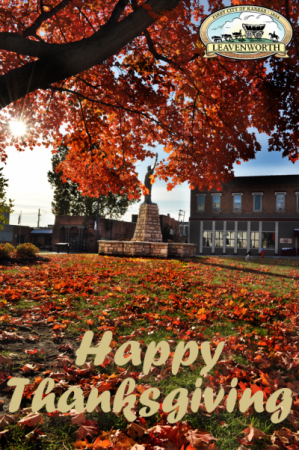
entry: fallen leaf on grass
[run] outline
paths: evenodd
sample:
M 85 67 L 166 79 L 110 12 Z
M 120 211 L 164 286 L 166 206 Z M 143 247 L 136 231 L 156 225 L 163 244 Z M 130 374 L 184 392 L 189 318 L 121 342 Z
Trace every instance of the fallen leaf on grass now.
M 88 443 L 87 439 L 84 439 L 84 442 L 83 440 L 79 440 L 72 444 L 75 448 L 82 449 L 83 447 L 83 449 L 87 447 Z
M 2 355 L 0 355 L 0 364 L 6 364 L 11 365 L 12 363 L 11 359 Z
M 188 431 L 185 436 L 192 446 L 193 447 L 195 447 L 202 443 L 209 444 L 211 440 L 218 440 L 209 433 L 203 430 L 195 429 L 197 430 L 188 430 Z
M 113 445 L 112 444 L 109 440 L 105 439 L 106 440 L 101 440 L 100 437 L 97 437 L 95 441 L 92 443 L 88 443 L 87 439 L 85 438 L 83 442 L 83 440 L 79 440 L 72 444 L 75 448 L 82 449 L 90 448 L 94 450 L 97 450 L 103 448 L 108 448 Z
M 42 430 L 36 429 L 30 432 L 26 435 L 25 436 L 27 439 L 34 440 L 45 437 L 47 436 L 41 431 Z
M 80 412 L 79 414 L 76 410 L 71 410 L 69 414 L 71 417 L 71 421 L 73 425 L 79 425 L 86 421 L 85 417 L 84 412 Z
M 139 439 L 140 438 L 146 433 L 147 433 L 147 430 L 139 425 L 133 422 L 128 426 L 127 430 L 127 434 L 135 440 Z
M 91 436 L 91 437 L 99 433 L 99 429 L 96 422 L 92 420 L 87 420 L 83 422 L 82 423 L 79 429 L 76 434 L 76 437 L 78 440 L 86 437 L 87 436 Z
M 246 436 L 247 442 L 249 443 L 253 441 L 255 439 L 267 439 L 269 436 L 265 433 L 251 425 L 251 426 L 242 431 Z
M 6 426 L 15 422 L 16 421 L 15 417 L 7 414 L 5 414 L 0 417 L 0 429 L 2 429 L 6 427 Z
M 124 435 L 124 436 L 113 445 L 114 448 L 120 450 L 124 450 L 131 449 L 133 445 L 137 444 L 136 443 L 133 439 Z
M 19 425 L 35 426 L 39 424 L 39 423 L 43 423 L 43 420 L 41 414 L 35 413 L 32 412 L 19 421 L 18 422 Z
M 0 434 L 0 439 L 2 436 L 3 435 L 9 431 L 10 430 L 3 430 L 5 431 L 1 431 Z
M 63 344 L 58 347 L 60 351 L 73 351 L 74 349 L 74 348 L 71 344 L 67 343 L 68 344 Z
M 26 364 L 20 369 L 24 372 L 27 373 L 35 371 L 38 371 L 41 366 L 38 363 L 37 365 L 31 364 Z

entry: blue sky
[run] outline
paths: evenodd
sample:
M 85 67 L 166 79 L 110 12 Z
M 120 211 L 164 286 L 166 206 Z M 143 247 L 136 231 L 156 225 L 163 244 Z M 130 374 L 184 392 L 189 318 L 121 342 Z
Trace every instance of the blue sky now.
M 22 225 L 37 226 L 38 209 L 41 208 L 41 226 L 46 226 L 54 223 L 54 217 L 51 213 L 51 203 L 53 196 L 53 192 L 47 180 L 47 173 L 51 168 L 51 149 L 38 147 L 32 151 L 18 152 L 12 148 L 8 149 L 8 157 L 7 164 L 4 168 L 4 175 L 9 181 L 8 196 L 14 200 L 14 212 L 11 216 L 10 224 L 17 224 L 18 216 L 22 210 Z M 294 174 L 299 174 L 299 161 L 293 164 L 287 159 L 282 157 L 280 152 L 268 152 L 268 140 L 266 134 L 257 135 L 262 146 L 262 151 L 256 154 L 256 159 L 239 165 L 235 165 L 235 176 Z M 187 183 L 177 187 L 172 192 L 166 191 L 166 185 L 163 181 L 157 180 L 152 189 L 152 197 L 154 202 L 158 204 L 161 214 L 168 214 L 177 219 L 180 208 L 185 212 L 185 216 L 188 221 L 190 210 L 190 192 Z M 148 165 L 154 162 L 147 158 L 144 162 L 140 162 L 137 166 L 140 181 L 143 181 Z M 138 214 L 139 204 L 134 204 L 124 216 L 123 220 L 131 221 L 131 214 Z M 162 148 L 158 148 L 159 160 L 167 157 Z

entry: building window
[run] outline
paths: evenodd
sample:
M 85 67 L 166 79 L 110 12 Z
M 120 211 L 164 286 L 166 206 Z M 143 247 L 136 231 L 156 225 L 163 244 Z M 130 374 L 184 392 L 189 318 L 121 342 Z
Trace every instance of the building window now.
M 206 247 L 212 247 L 212 231 L 203 231 L 203 246 Z
M 242 194 L 233 194 L 233 210 L 236 211 L 241 211 L 242 201 Z
M 220 209 L 220 199 L 221 195 L 219 194 L 211 194 L 212 196 L 212 209 L 216 211 L 219 211 Z
M 185 226 L 184 236 L 188 236 L 189 228 L 188 226 Z
M 251 232 L 250 239 L 250 248 L 254 249 L 258 249 L 259 247 L 259 233 L 257 232 Z
M 235 232 L 233 231 L 227 231 L 226 234 L 226 246 L 229 247 L 234 247 Z
M 253 196 L 253 211 L 262 211 L 262 193 L 254 193 Z
M 204 212 L 205 208 L 205 195 L 201 194 L 202 195 L 197 195 L 197 211 L 202 212 Z
M 263 232 L 262 235 L 262 248 L 269 249 L 275 249 L 275 233 L 273 232 Z
M 244 232 L 242 231 L 237 233 L 237 247 L 240 248 L 247 248 L 247 232 Z
M 215 234 L 215 247 L 223 247 L 223 231 L 216 231 Z
M 275 193 L 276 197 L 276 211 L 285 211 L 285 193 Z

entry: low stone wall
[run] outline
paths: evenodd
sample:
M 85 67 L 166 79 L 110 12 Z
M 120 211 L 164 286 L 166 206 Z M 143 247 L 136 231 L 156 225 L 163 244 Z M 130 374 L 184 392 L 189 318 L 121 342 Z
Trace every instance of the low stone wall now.
M 195 257 L 196 251 L 196 244 L 171 243 L 153 242 L 144 242 L 122 241 L 98 241 L 98 251 L 100 255 L 143 257 L 149 257 L 168 258 L 166 257 L 188 258 Z
M 99 254 L 112 255 L 123 255 L 125 242 L 123 241 L 108 241 L 100 240 L 102 241 L 98 241 L 99 246 L 98 247 Z
M 175 257 L 188 258 L 195 257 L 196 253 L 196 244 L 175 243 L 168 243 L 168 257 Z

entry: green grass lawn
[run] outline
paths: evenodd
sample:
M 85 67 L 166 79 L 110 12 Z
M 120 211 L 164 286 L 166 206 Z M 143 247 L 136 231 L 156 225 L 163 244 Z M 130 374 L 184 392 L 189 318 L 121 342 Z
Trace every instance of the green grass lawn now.
M 19 411 L 10 415 L 15 423 L 0 422 L 1 431 L 6 431 L 0 439 L 0 449 L 61 449 L 86 448 L 183 449 L 234 450 L 247 448 L 262 449 L 298 448 L 299 341 L 298 337 L 299 307 L 299 261 L 288 259 L 253 259 L 247 262 L 239 258 L 201 257 L 186 261 L 109 257 L 93 255 L 45 255 L 43 262 L 26 266 L 0 265 L 0 304 L 2 309 L 0 319 L 0 353 L 4 358 L 0 370 L 0 399 L 5 414 L 14 391 L 7 386 L 8 377 L 28 377 L 31 383 L 25 390 Z M 68 414 L 48 414 L 44 409 L 34 426 L 22 425 L 17 423 L 30 412 L 32 398 L 41 380 L 48 377 L 55 379 L 56 402 L 70 386 L 79 386 L 87 397 L 92 387 L 108 386 L 112 400 L 123 380 L 130 376 L 136 382 L 136 431 L 123 414 L 105 413 L 100 410 L 85 414 L 83 422 Z M 202 378 L 202 390 L 212 388 L 216 396 L 222 387 L 225 391 L 224 399 L 213 412 L 208 412 L 203 398 L 197 412 L 192 412 L 189 405 L 180 423 L 168 425 L 166 413 L 160 408 L 154 415 L 144 418 L 137 416 L 141 406 L 138 400 L 144 389 L 157 388 L 161 391 L 157 402 L 161 404 L 172 391 L 179 388 L 188 390 L 188 398 L 192 398 L 197 378 Z M 245 388 L 263 392 L 264 406 L 271 395 L 280 388 L 290 388 L 294 394 L 290 415 L 281 423 L 273 424 L 268 411 L 258 413 L 251 407 L 245 412 L 239 412 L 239 401 Z M 77 367 L 75 363 L 77 350 L 87 330 L 94 332 L 94 343 L 99 343 L 106 330 L 113 331 L 112 350 L 101 366 L 93 366 L 93 356 L 88 357 L 86 366 Z M 143 361 L 147 348 L 152 341 L 166 341 L 170 347 L 170 354 L 164 364 L 157 366 L 147 375 L 143 374 Z M 191 365 L 181 367 L 176 376 L 171 373 L 174 351 L 180 341 L 197 343 L 199 355 Z M 134 365 L 130 362 L 120 367 L 114 363 L 114 354 L 120 346 L 129 340 L 138 341 L 142 350 L 140 365 Z M 213 354 L 220 342 L 226 341 L 218 363 L 205 375 L 201 376 L 200 371 L 205 366 L 200 349 L 204 341 L 209 341 Z M 231 413 L 226 411 L 226 401 L 233 378 L 238 378 L 236 406 Z

